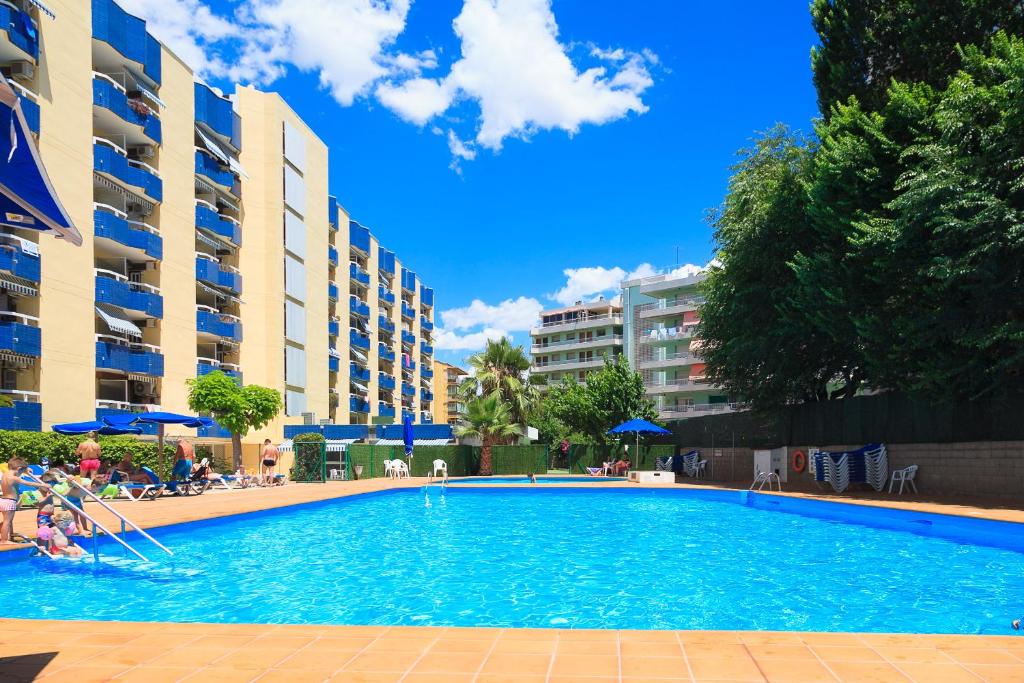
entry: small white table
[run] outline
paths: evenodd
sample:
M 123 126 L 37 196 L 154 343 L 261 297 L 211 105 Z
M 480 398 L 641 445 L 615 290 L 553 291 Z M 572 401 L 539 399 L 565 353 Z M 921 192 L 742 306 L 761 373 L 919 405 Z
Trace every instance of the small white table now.
M 629 473 L 629 481 L 639 483 L 675 483 L 675 473 L 670 471 L 638 471 L 634 470 Z

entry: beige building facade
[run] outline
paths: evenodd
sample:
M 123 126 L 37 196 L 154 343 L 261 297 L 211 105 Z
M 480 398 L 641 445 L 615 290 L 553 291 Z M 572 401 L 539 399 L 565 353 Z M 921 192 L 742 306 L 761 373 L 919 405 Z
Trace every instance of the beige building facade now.
M 468 373 L 465 369 L 436 359 L 433 363 L 433 391 L 435 398 L 434 403 L 433 422 L 437 424 L 448 424 L 454 426 L 459 424 L 465 416 L 465 400 L 459 389 L 461 384 Z
M 531 330 L 531 374 L 536 378 L 542 391 L 567 377 L 579 383 L 585 383 L 586 373 L 602 368 L 605 357 L 612 358 L 623 353 L 623 318 L 621 305 L 602 299 L 591 302 L 576 302 L 573 306 L 542 311 L 538 325 Z

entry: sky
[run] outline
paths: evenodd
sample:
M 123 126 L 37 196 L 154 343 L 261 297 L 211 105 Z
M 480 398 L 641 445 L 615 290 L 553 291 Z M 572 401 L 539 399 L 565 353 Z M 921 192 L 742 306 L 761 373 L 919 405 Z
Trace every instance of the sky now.
M 540 310 L 615 294 L 623 277 L 649 274 L 684 264 L 703 265 L 713 258 L 712 234 L 705 215 L 722 201 L 735 155 L 758 133 L 780 122 L 808 132 L 818 111 L 808 62 L 815 40 L 805 0 L 716 0 L 371 0 L 118 0 L 126 10 L 149 20 L 149 29 L 211 83 L 230 92 L 235 81 L 280 93 L 330 148 L 330 189 L 349 212 L 435 290 L 436 358 L 460 364 L 490 338 L 506 335 L 522 345 Z

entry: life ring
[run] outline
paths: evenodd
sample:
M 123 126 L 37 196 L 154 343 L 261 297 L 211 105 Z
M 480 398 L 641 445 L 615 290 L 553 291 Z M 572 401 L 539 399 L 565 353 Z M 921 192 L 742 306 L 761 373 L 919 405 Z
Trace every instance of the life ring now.
M 791 460 L 792 469 L 798 473 L 802 473 L 806 469 L 807 463 L 807 459 L 805 453 L 800 450 L 796 450 L 792 455 Z

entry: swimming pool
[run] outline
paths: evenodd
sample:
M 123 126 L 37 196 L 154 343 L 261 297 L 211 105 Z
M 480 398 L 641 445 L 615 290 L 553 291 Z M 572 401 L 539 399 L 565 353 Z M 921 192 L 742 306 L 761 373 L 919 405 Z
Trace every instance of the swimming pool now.
M 598 483 L 622 481 L 626 481 L 626 478 L 605 476 L 600 477 L 578 476 L 557 476 L 537 475 L 537 484 L 592 483 Z M 469 477 L 449 480 L 449 485 L 468 484 L 531 484 L 529 478 L 525 476 L 490 476 L 486 477 Z
M 87 562 L 33 560 L 3 561 L 0 589 L 26 598 L 2 602 L 1 617 L 224 622 L 610 628 L 741 629 L 942 633 L 1007 633 L 1009 620 L 1020 615 L 1024 585 L 1024 536 L 1017 525 L 727 491 L 515 487 L 450 489 L 442 502 L 438 487 L 430 487 L 428 509 L 422 489 L 395 490 L 159 529 L 154 534 L 177 552 L 174 558 L 149 565 L 121 558 L 118 546 L 104 546 L 110 560 L 99 567 Z

